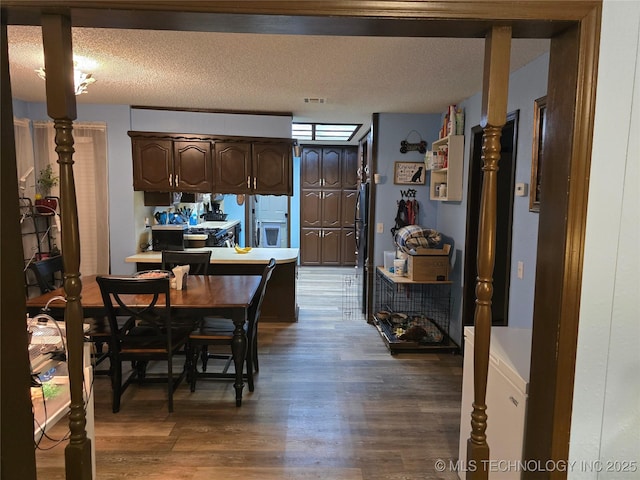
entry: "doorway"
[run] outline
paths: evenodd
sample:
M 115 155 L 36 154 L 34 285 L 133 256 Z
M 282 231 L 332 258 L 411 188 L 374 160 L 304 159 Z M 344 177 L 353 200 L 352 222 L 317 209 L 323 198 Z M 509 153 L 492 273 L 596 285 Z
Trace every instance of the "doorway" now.
M 246 245 L 253 247 L 270 248 L 289 248 L 289 207 L 290 197 L 283 195 L 251 195 L 248 202 L 247 223 L 247 230 Z
M 508 322 L 513 210 L 513 198 L 515 187 L 516 153 L 519 111 L 515 111 L 509 114 L 501 135 L 501 157 L 499 163 L 497 191 L 496 252 L 493 279 L 492 326 L 507 326 Z M 472 138 L 469 167 L 468 197 L 464 268 L 463 325 L 474 325 L 474 318 L 476 294 L 478 232 L 483 174 L 482 167 L 482 149 L 483 131 L 480 126 L 472 127 Z

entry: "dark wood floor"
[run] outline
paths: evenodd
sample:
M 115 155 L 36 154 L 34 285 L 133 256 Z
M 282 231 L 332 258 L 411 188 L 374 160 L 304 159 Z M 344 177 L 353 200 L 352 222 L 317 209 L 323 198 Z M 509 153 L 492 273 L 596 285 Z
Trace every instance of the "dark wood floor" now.
M 120 413 L 112 414 L 109 378 L 97 375 L 94 382 L 97 479 L 194 480 L 236 479 L 249 480 L 371 480 L 456 479 L 454 471 L 436 472 L 435 459 L 457 459 L 462 369 L 462 356 L 449 354 L 404 354 L 391 357 L 375 329 L 357 315 L 342 313 L 355 300 L 348 293 L 353 269 L 303 267 L 299 275 L 299 323 L 262 323 L 260 333 L 260 368 L 254 394 L 245 390 L 243 407 L 235 408 L 233 382 L 200 380 L 195 394 L 183 383 L 176 393 L 174 414 L 167 413 L 165 390 L 161 384 L 133 385 L 125 392 Z M 38 478 L 46 480 L 64 479 L 64 444 L 50 450 L 37 452 Z M 67 426 L 63 420 L 49 432 L 55 439 L 64 436 Z

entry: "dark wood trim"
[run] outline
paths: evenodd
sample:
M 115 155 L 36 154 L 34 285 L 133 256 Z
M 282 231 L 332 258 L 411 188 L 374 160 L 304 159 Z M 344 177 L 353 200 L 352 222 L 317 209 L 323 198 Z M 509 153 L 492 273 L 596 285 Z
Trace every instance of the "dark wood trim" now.
M 483 37 L 493 23 L 510 24 L 514 38 L 554 38 L 551 48 L 552 56 L 557 57 L 573 42 L 571 58 L 566 59 L 568 73 L 555 79 L 556 66 L 550 72 L 549 91 L 556 89 L 555 100 L 549 99 L 549 109 L 555 111 L 553 118 L 571 146 L 565 149 L 567 167 L 548 169 L 543 181 L 552 187 L 551 178 L 559 174 L 572 179 L 563 192 L 568 198 L 556 206 L 549 196 L 548 208 L 540 210 L 541 231 L 547 226 L 551 227 L 548 233 L 539 237 L 538 268 L 540 272 L 535 301 L 531 388 L 546 390 L 554 401 L 539 406 L 535 397 L 530 403 L 532 415 L 542 421 L 528 421 L 526 454 L 530 456 L 532 438 L 542 445 L 551 445 L 552 459 L 567 459 L 568 442 L 583 258 L 589 171 L 594 117 L 595 81 L 597 70 L 601 1 L 514 2 L 492 1 L 447 2 L 443 1 L 320 1 L 298 2 L 275 1 L 219 2 L 142 2 L 114 1 L 98 2 L 62 1 L 51 7 L 51 2 L 4 0 L 2 10 L 8 24 L 40 25 L 42 11 L 54 8 L 69 8 L 73 26 L 274 33 L 403 36 Z M 563 386 L 548 378 L 541 368 L 551 352 L 557 352 L 553 378 L 562 379 Z M 544 279 L 553 279 L 557 292 L 542 286 Z M 166 11 L 182 11 L 182 15 L 167 15 Z M 3 176 L 3 190 L 11 180 Z M 559 266 L 554 269 L 551 260 L 560 260 Z M 375 184 L 370 195 L 375 205 Z M 565 477 L 567 473 L 555 472 L 553 476 Z M 563 251 L 560 259 L 554 255 L 557 250 Z M 568 78 L 578 79 L 568 83 L 562 83 Z M 375 154 L 371 168 L 375 172 Z M 568 104 L 554 106 L 554 101 Z M 549 301 L 552 308 L 542 308 Z M 544 319 L 545 309 L 551 317 Z
M 369 181 L 369 203 L 367 209 L 367 222 L 368 226 L 367 235 L 367 257 L 365 260 L 364 272 L 365 278 L 362 280 L 366 282 L 368 294 L 365 315 L 368 322 L 373 324 L 374 320 L 373 316 L 374 312 L 373 303 L 374 303 L 375 263 L 375 239 L 376 235 L 375 218 L 377 190 L 377 184 L 373 181 Z M 378 171 L 379 143 L 380 117 L 379 113 L 372 114 L 371 133 L 371 142 L 369 146 L 369 150 L 370 160 L 368 178 L 373 180 L 373 174 Z
M 127 131 L 128 137 L 135 138 L 167 139 L 170 140 L 192 140 L 218 142 L 228 142 L 226 143 L 236 142 L 245 143 L 249 142 L 272 143 L 289 143 L 293 145 L 294 140 L 290 138 L 262 137 L 235 136 L 229 135 L 203 134 L 182 133 L 160 132 L 134 131 Z
M 149 106 L 133 105 L 129 108 L 140 110 L 156 110 L 161 111 L 184 112 L 220 114 L 230 114 L 249 115 L 272 116 L 293 117 L 293 112 L 279 112 L 243 110 L 225 110 L 217 109 L 195 108 L 161 107 L 163 106 Z
M 552 40 L 547 101 L 547 124 L 545 152 L 548 168 L 542 172 L 542 184 L 534 311 L 529 402 L 526 424 L 536 426 L 525 431 L 525 459 L 567 460 L 569 448 L 580 301 L 589 174 L 591 157 L 601 8 L 595 8 L 580 24 Z M 524 479 L 542 478 L 542 472 L 525 472 Z M 566 472 L 551 472 L 550 478 L 566 478 Z
M 28 336 L 24 319 L 26 315 L 25 292 L 21 281 L 24 258 L 18 214 L 19 210 L 15 145 L 11 87 L 10 83 L 7 32 L 3 9 L 0 37 L 2 102 L 1 117 L 1 160 L 0 165 L 2 184 L 0 191 L 0 202 L 5 212 L 17 212 L 6 216 L 16 221 L 4 221 L 1 230 L 0 280 L 2 288 L 2 301 L 0 307 L 0 314 L 2 330 L 0 337 L 0 389 L 2 393 L 2 407 L 0 411 L 0 444 L 2 463 L 2 478 L 10 478 L 31 480 L 36 478 L 35 458 L 30 389 L 30 369 L 28 355 Z
M 599 2 L 562 0 L 553 2 L 527 1 L 514 2 L 508 1 L 406 1 L 364 0 L 360 1 L 318 0 L 300 2 L 278 1 L 155 2 L 101 1 L 56 1 L 57 8 L 69 8 L 74 26 L 232 32 L 325 35 L 353 35 L 451 37 L 483 38 L 495 20 L 510 23 L 514 38 L 550 38 L 585 16 Z M 45 1 L 32 1 L 26 6 L 23 0 L 4 0 L 4 4 L 9 8 L 9 23 L 14 24 L 39 25 L 38 11 L 52 8 L 50 3 Z M 430 19 L 428 28 L 422 23 L 422 19 Z

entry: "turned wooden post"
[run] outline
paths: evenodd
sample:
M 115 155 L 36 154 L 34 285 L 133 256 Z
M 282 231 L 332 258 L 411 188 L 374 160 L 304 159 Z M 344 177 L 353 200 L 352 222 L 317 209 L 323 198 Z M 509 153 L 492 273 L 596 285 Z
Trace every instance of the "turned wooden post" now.
M 485 44 L 485 53 L 481 125 L 484 131 L 482 152 L 483 166 L 483 179 L 480 211 L 477 256 L 477 265 L 478 273 L 476 286 L 474 361 L 474 393 L 473 410 L 471 416 L 471 433 L 467 443 L 467 463 L 470 480 L 484 480 L 488 478 L 489 446 L 486 439 L 487 417 L 486 395 L 492 316 L 493 277 L 495 253 L 497 181 L 498 164 L 501 148 L 500 140 L 502 128 L 506 122 L 506 111 L 508 92 L 511 27 L 494 27 L 487 36 Z
M 70 440 L 65 450 L 66 478 L 70 480 L 92 479 L 91 451 L 91 443 L 87 436 L 83 386 L 83 311 L 81 301 L 81 293 L 82 287 L 79 270 L 80 262 L 80 250 L 77 207 L 73 169 L 73 121 L 76 117 L 76 102 L 74 90 L 72 42 L 70 18 L 60 15 L 42 15 L 42 26 L 46 77 L 47 113 L 54 121 L 56 149 L 60 171 L 60 205 L 62 230 L 61 234 L 64 265 L 64 286 L 67 302 L 65 312 L 65 319 L 68 354 L 68 365 L 71 399 L 69 419 L 70 433 Z

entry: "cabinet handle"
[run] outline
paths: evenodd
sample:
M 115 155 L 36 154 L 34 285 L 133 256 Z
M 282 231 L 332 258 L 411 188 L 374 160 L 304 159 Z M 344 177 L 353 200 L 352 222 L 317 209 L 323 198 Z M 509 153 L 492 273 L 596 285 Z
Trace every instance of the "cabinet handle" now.
M 169 185 L 172 186 L 173 186 L 173 174 L 169 174 Z
M 179 178 L 177 174 L 174 177 L 174 186 L 177 187 L 179 183 Z
M 248 189 L 252 188 L 250 186 L 250 176 L 248 176 L 247 179 L 247 187 Z
M 257 179 L 258 178 L 254 177 L 253 186 L 254 189 L 257 189 Z

